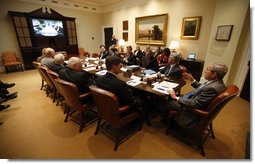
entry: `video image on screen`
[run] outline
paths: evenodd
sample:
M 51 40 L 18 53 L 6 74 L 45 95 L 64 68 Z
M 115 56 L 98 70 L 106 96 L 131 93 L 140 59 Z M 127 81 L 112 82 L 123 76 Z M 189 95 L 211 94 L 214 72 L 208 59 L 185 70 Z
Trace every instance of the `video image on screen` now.
M 32 19 L 32 21 L 33 29 L 36 35 L 49 36 L 64 36 L 63 25 L 62 21 L 58 20 L 51 20 L 43 19 L 35 18 L 37 19 Z

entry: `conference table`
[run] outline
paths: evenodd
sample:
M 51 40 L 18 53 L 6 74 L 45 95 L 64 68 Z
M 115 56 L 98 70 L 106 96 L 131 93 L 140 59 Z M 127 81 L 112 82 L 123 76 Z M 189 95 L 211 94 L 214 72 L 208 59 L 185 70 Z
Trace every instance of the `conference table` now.
M 139 67 L 139 68 L 134 70 L 126 69 L 129 66 L 123 65 L 123 71 L 117 75 L 118 78 L 126 82 L 130 88 L 142 91 L 147 93 L 148 94 L 154 95 L 162 97 L 168 96 L 168 94 L 160 92 L 158 91 L 160 90 L 155 90 L 155 85 L 165 81 L 169 83 L 176 84 L 172 89 L 176 92 L 180 92 L 180 90 L 186 83 L 187 82 L 183 79 L 171 79 L 164 76 L 163 76 L 159 78 L 153 77 L 153 75 L 148 77 L 146 83 L 145 83 L 141 81 L 139 84 L 135 85 L 129 85 L 132 80 L 133 77 L 138 78 L 142 76 L 143 74 L 142 75 L 143 68 Z M 93 75 L 94 76 L 100 76 L 106 73 L 107 72 L 104 64 L 96 59 L 86 59 L 88 60 L 83 62 L 83 70 Z

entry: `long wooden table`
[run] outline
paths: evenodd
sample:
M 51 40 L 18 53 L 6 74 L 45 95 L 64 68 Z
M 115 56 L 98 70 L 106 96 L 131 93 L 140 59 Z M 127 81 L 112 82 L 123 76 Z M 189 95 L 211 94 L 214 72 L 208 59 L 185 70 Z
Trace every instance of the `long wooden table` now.
M 128 85 L 129 87 L 142 91 L 147 92 L 147 93 L 159 96 L 169 96 L 163 93 L 159 92 L 158 92 L 154 90 L 153 89 L 154 86 L 147 82 L 147 84 L 144 84 L 142 83 L 135 86 Z M 128 70 L 127 72 L 123 72 L 117 75 L 118 78 L 126 82 L 130 81 L 131 79 L 130 77 L 133 75 L 140 77 L 141 75 L 141 69 L 139 69 L 134 71 Z M 161 82 L 162 81 L 164 80 L 169 81 L 180 84 L 177 87 L 173 88 L 176 92 L 179 92 L 182 87 L 186 84 L 186 81 L 183 79 L 179 80 L 171 79 L 167 79 L 161 78 Z M 97 70 L 92 70 L 86 71 L 89 73 L 95 76 L 97 72 L 101 71 L 101 69 L 95 69 Z M 94 61 L 90 61 L 87 63 L 94 64 Z M 84 67 L 84 69 L 86 68 L 90 68 L 88 67 Z M 98 68 L 98 65 L 95 66 Z M 93 66 L 91 67 L 96 67 L 94 66 Z

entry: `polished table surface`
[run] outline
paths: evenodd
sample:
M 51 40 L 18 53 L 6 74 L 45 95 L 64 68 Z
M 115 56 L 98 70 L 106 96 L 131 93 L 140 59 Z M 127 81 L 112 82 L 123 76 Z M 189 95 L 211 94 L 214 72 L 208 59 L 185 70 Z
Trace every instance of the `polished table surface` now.
M 144 84 L 142 83 L 135 86 L 128 85 L 129 87 L 143 91 L 144 91 L 151 94 L 159 96 L 169 96 L 167 95 L 153 90 L 154 85 L 153 87 L 150 82 L 147 82 L 147 84 Z M 127 82 L 133 79 L 129 78 L 133 75 L 136 76 L 141 77 L 141 69 L 137 69 L 139 70 L 131 71 L 133 70 L 128 70 L 127 72 L 123 72 L 118 74 L 117 77 L 122 80 L 126 82 Z M 177 87 L 173 88 L 177 93 L 186 83 L 184 79 L 179 80 L 169 79 L 162 77 L 160 81 L 166 80 L 169 81 L 180 84 Z M 87 66 L 88 64 L 87 63 L 93 64 L 95 64 L 94 66 L 84 67 L 84 69 L 89 68 L 96 67 L 96 69 L 88 70 L 84 70 L 91 74 L 96 75 L 96 73 L 102 70 L 103 69 L 99 69 L 100 67 L 97 63 L 96 65 L 94 61 L 90 61 L 86 63 L 85 65 Z

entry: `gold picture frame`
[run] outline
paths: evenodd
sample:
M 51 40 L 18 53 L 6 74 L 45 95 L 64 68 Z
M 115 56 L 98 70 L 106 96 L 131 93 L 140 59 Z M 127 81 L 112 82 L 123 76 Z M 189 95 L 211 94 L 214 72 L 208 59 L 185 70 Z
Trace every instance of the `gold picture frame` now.
M 182 24 L 181 39 L 183 39 L 198 40 L 199 36 L 200 29 L 202 18 L 201 16 L 197 16 L 195 17 L 184 17 L 182 21 Z
M 136 20 L 136 27 L 135 32 L 136 40 L 136 44 L 158 45 L 166 45 L 167 28 L 168 14 L 160 14 L 158 15 L 147 16 L 141 17 L 137 17 Z

